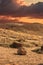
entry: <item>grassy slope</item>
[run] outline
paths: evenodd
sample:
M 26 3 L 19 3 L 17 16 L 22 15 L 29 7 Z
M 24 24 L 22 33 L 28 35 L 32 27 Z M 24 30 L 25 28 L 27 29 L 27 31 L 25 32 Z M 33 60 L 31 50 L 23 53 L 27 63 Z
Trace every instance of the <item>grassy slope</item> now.
M 23 24 L 21 25 L 21 23 L 19 24 L 18 23 L 5 23 L 4 25 L 3 23 L 0 23 L 0 45 L 4 46 L 4 47 L 2 47 L 0 46 L 0 63 L 1 65 L 5 65 L 5 64 L 7 65 L 8 64 L 8 65 L 12 65 L 13 63 L 16 63 L 17 65 L 38 65 L 38 64 L 42 64 L 43 65 L 43 54 L 39 54 L 37 52 L 34 52 L 32 50 L 35 50 L 40 47 L 39 46 L 41 46 L 43 42 L 43 33 L 42 32 L 43 32 L 43 29 L 42 29 L 43 28 L 43 25 L 42 24 L 25 24 L 25 25 Z M 25 50 L 26 49 L 27 52 L 27 55 L 24 56 L 16 55 L 17 54 L 17 49 L 14 48 L 12 49 L 12 48 L 6 48 L 6 46 L 8 46 L 14 42 L 18 43 L 18 40 L 21 40 L 21 42 L 20 43 L 22 43 L 24 46 L 26 46 Z M 38 27 L 40 30 L 37 30 L 37 28 L 36 27 L 38 26 Z M 39 28 L 40 25 L 42 26 Z M 38 46 L 36 47 L 36 46 Z M 34 26 L 33 25 L 34 25 Z M 36 25 L 36 26 L 35 25 Z M 39 26 L 38 25 L 39 25 Z M 31 26 L 32 26 L 32 27 Z M 28 27 L 28 28 L 27 27 Z M 28 47 L 28 48 L 27 48 Z
M 22 42 L 23 44 L 24 42 L 25 46 L 36 46 L 38 45 L 39 47 L 42 43 L 43 37 L 43 25 L 42 24 L 34 23 L 30 24 L 24 23 L 20 23 L 14 22 L 16 23 L 4 23 L 6 24 L 0 23 L 0 43 L 3 44 L 3 43 L 8 44 L 12 44 L 14 42 L 18 42 L 19 38 Z M 23 42 L 23 40 L 24 40 L 24 41 Z M 21 43 L 21 42 L 20 41 L 20 43 Z

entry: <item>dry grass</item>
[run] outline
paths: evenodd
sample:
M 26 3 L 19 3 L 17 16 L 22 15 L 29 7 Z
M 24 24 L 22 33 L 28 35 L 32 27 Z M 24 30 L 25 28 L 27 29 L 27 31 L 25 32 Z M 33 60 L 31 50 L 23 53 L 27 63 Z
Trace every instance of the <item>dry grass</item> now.
M 14 63 L 19 65 L 38 65 L 39 64 L 40 65 L 40 64 L 43 64 L 43 54 L 39 54 L 37 52 L 34 52 L 32 50 L 36 50 L 36 49 L 39 49 L 43 43 L 43 36 L 42 35 L 38 35 L 38 34 L 36 35 L 36 34 L 33 34 L 34 31 L 32 31 L 33 32 L 29 31 L 29 33 L 21 32 L 21 31 L 15 31 L 15 30 L 11 30 L 11 29 L 9 30 L 9 29 L 5 29 L 5 28 L 4 29 L 3 28 L 0 28 L 0 65 L 10 64 L 10 65 L 13 65 Z M 14 41 L 14 43 L 20 43 L 23 44 L 23 46 L 24 46 L 27 52 L 27 55 L 24 56 L 17 55 L 17 49 L 13 48 L 10 47 L 10 45 L 12 45 Z M 27 31 L 28 32 L 28 31 Z M 30 32 L 31 32 L 31 33 Z
M 43 36 L 33 35 L 20 32 L 12 31 L 13 30 L 0 29 L 0 46 L 1 44 L 5 45 L 9 45 L 13 43 L 14 42 L 18 43 L 18 42 L 23 44 L 23 45 L 28 47 L 37 46 L 41 46 L 42 44 L 42 40 Z
M 0 56 L 0 65 L 3 64 L 1 65 L 9 63 L 11 64 L 12 63 L 10 62 L 15 63 L 19 65 L 32 65 L 30 64 L 35 65 L 36 64 L 37 65 L 43 63 L 43 54 L 38 54 L 34 52 L 33 52 L 30 50 L 36 49 L 38 48 L 33 47 L 35 48 L 25 48 L 27 51 L 27 55 L 23 56 L 17 55 L 17 49 L 6 48 L 0 47 L 0 53 L 1 51 Z

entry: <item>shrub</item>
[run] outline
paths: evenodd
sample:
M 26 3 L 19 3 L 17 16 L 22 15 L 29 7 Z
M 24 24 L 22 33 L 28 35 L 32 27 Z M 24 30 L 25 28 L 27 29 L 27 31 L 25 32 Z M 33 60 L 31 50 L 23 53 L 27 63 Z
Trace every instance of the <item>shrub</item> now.
M 22 44 L 20 43 L 14 42 L 9 46 L 12 48 L 17 48 L 22 47 Z

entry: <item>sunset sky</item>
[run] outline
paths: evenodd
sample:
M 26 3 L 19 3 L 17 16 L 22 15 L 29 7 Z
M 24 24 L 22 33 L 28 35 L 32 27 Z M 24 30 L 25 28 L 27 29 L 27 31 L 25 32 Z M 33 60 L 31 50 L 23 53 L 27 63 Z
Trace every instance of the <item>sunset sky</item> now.
M 0 0 L 0 20 L 4 18 L 5 20 L 6 18 L 10 20 L 10 19 L 13 20 L 17 19 L 19 21 L 33 23 L 34 22 L 43 23 L 43 0 Z M 9 15 L 10 18 L 8 18 Z
M 23 0 L 28 4 L 40 2 L 43 2 L 43 0 Z

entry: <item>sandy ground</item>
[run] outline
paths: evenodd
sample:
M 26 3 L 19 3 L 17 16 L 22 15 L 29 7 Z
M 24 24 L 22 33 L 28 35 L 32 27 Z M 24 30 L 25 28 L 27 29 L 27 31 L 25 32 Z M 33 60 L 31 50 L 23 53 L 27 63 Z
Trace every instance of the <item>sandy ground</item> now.
M 20 31 L 17 32 L 17 31 L 12 31 L 12 30 L 2 29 L 2 28 L 0 28 L 0 45 L 2 44 L 3 47 L 0 46 L 0 65 L 43 65 L 43 54 L 38 54 L 38 53 L 31 51 L 37 49 L 37 47 L 40 47 L 43 44 L 43 36 L 38 35 L 39 33 L 37 33 L 37 35 L 35 35 L 33 31 L 30 31 L 28 34 L 27 33 L 21 32 Z M 24 43 L 26 48 L 25 48 L 27 52 L 27 54 L 26 55 L 17 55 L 17 51 L 19 49 L 11 48 L 9 47 L 9 48 L 7 48 L 4 46 L 6 44 L 6 45 L 9 45 L 12 44 L 13 42 L 16 42 L 17 44 L 18 40 L 21 40 L 22 41 L 22 44 Z M 18 30 L 19 28 L 18 29 L 17 28 L 13 28 Z M 23 28 L 24 31 L 26 30 Z M 5 27 L 6 27 L 6 24 Z M 22 39 L 24 39 L 22 40 Z M 25 40 L 23 41 L 23 40 Z M 3 25 L 2 25 L 3 26 Z M 28 31 L 27 31 L 28 32 Z M 43 34 L 43 33 L 42 33 Z M 20 42 L 21 43 L 21 42 Z M 27 45 L 27 46 L 26 45 Z M 38 45 L 38 46 L 37 46 Z
M 26 48 L 27 52 L 27 55 L 22 56 L 18 55 L 17 54 L 17 49 L 8 48 L 0 47 L 0 65 L 9 65 L 7 64 L 13 65 L 13 63 L 17 64 L 18 65 L 37 65 L 42 63 L 43 65 L 43 54 L 39 54 L 35 52 L 32 52 L 33 49 L 37 49 L 35 47 L 33 48 Z

